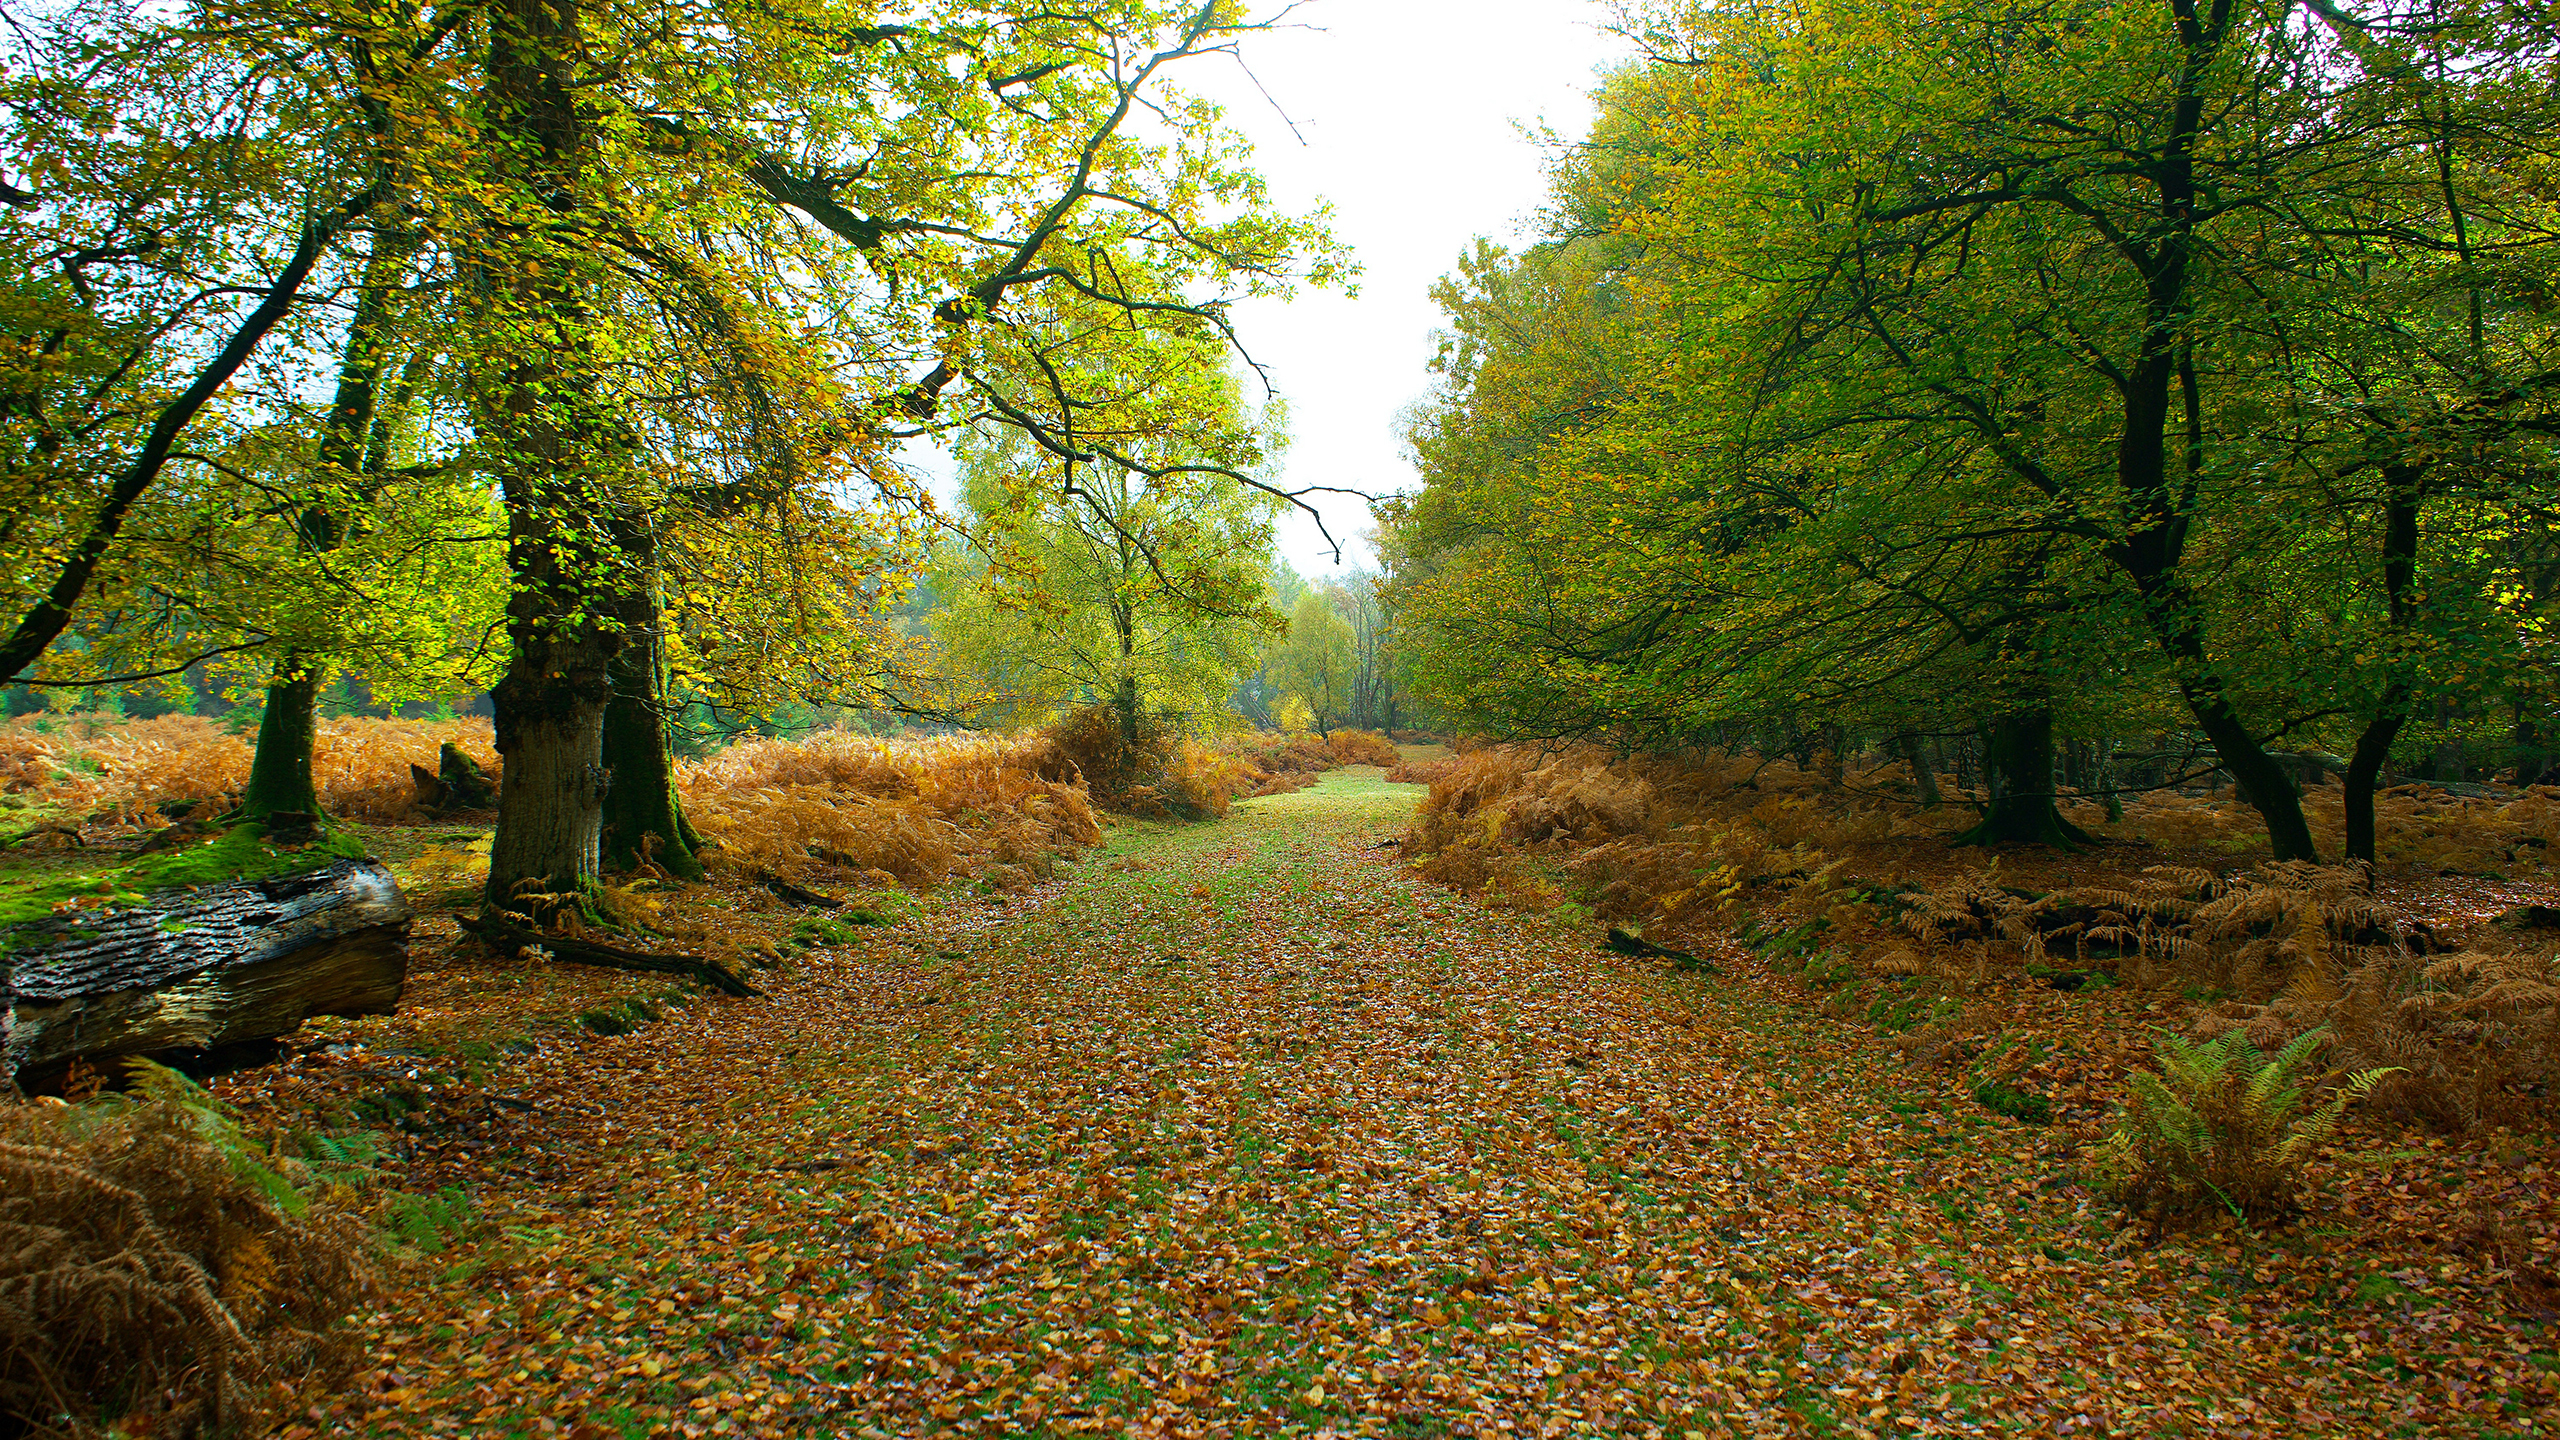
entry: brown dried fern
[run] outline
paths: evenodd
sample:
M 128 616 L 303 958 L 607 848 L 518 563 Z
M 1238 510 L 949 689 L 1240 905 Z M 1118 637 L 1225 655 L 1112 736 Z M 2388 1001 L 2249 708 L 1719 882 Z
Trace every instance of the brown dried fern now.
M 299 1196 L 253 1158 L 208 1102 L 182 1098 L 165 1073 L 157 1097 L 137 1102 L 113 1096 L 78 1106 L 42 1103 L 0 1109 L 0 1414 L 18 1434 L 75 1437 L 121 1432 L 183 1435 L 221 1429 L 252 1432 L 304 1382 L 343 1376 L 356 1359 L 352 1340 L 338 1325 L 366 1286 L 360 1226 Z

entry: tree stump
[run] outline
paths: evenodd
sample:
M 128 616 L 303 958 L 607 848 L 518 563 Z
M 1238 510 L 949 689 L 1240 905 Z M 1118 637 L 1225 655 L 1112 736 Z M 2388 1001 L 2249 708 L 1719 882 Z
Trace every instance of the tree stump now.
M 405 986 L 410 915 L 390 872 L 375 860 L 340 860 L 321 869 L 156 893 L 140 905 L 104 911 L 83 911 L 0 927 L 0 1069 L 14 1079 L 34 1080 L 78 1060 L 92 1063 L 119 1056 L 211 1051 L 285 1035 L 311 1016 L 392 1014 Z
M 497 785 L 477 763 L 449 740 L 440 746 L 438 768 L 433 771 L 414 763 L 409 766 L 417 802 L 428 811 L 443 813 L 491 808 L 497 803 Z

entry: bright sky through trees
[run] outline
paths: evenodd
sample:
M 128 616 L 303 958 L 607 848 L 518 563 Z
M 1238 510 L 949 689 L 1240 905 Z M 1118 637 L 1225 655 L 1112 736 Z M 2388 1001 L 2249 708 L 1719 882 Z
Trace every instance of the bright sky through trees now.
M 1290 485 L 1328 484 L 1385 494 L 1414 483 L 1397 434 L 1397 415 L 1426 391 L 1440 314 L 1427 291 L 1478 234 L 1508 242 L 1546 199 L 1544 152 L 1521 127 L 1544 124 L 1568 138 L 1586 133 L 1595 67 L 1630 48 L 1605 30 L 1607 7 L 1573 0 L 1310 0 L 1291 17 L 1305 26 L 1257 38 L 1245 50 L 1250 79 L 1231 63 L 1189 66 L 1179 83 L 1225 102 L 1231 123 L 1251 137 L 1279 208 L 1294 212 L 1319 197 L 1333 202 L 1337 234 L 1353 247 L 1364 270 L 1358 298 L 1310 291 L 1292 303 L 1248 302 L 1238 307 L 1238 328 L 1291 407 Z M 1335 569 L 1329 550 L 1304 516 L 1292 516 L 1279 530 L 1280 553 L 1304 574 Z M 1328 524 L 1348 542 L 1368 527 L 1365 505 L 1325 496 Z M 1365 563 L 1367 547 L 1347 543 L 1345 562 Z

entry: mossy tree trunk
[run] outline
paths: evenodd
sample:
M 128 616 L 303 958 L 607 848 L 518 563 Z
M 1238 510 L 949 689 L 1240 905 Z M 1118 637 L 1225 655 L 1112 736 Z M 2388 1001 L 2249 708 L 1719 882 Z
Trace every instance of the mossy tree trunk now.
M 608 781 L 603 804 L 603 860 L 611 868 L 634 871 L 646 860 L 679 879 L 698 880 L 705 874 L 699 858 L 700 838 L 686 820 L 676 789 L 665 721 L 668 710 L 663 642 L 652 614 L 649 628 L 628 634 L 612 665 L 613 693 L 604 712 L 602 750 Z
M 249 776 L 234 814 L 239 819 L 259 819 L 278 813 L 320 814 L 313 771 L 316 727 L 315 713 L 319 674 L 306 656 L 291 652 L 281 659 L 267 689 Z
M 1953 839 L 1956 845 L 2046 844 L 2071 850 L 2094 842 L 2094 838 L 2063 818 L 2056 809 L 2053 779 L 2055 756 L 2052 712 L 2039 708 L 2014 711 L 1996 716 L 1984 733 L 1984 769 L 1988 800 L 1981 823 Z
M 384 457 L 369 453 L 402 268 L 416 247 L 415 239 L 382 233 L 374 241 L 344 345 L 333 400 L 318 441 L 313 478 L 321 485 L 345 486 L 350 501 L 376 478 Z M 321 813 L 313 777 L 316 699 L 325 664 L 304 650 L 289 649 L 276 660 L 268 686 L 251 769 L 236 816 L 250 820 L 274 813 Z M 322 554 L 339 548 L 349 523 L 340 506 L 326 497 L 304 507 L 296 517 L 297 542 Z
M 594 373 L 588 270 L 598 262 L 579 242 L 587 141 L 572 78 L 584 62 L 576 0 L 503 0 L 490 11 L 486 63 L 486 146 L 500 194 L 518 223 L 491 225 L 473 276 L 479 307 L 473 382 L 474 427 L 499 479 L 508 519 L 510 665 L 493 693 L 497 747 L 504 761 L 486 899 L 501 908 L 526 892 L 588 898 L 598 880 L 606 776 L 601 765 L 604 719 L 623 633 L 612 617 L 615 590 L 629 569 L 608 523 L 616 468 L 629 442 Z

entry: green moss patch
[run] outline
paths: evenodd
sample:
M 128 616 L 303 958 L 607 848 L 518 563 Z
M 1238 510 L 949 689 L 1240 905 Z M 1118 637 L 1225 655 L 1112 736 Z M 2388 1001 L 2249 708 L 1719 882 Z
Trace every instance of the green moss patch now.
M 365 855 L 364 843 L 353 835 L 331 834 L 312 845 L 287 849 L 267 844 L 265 825 L 252 822 L 238 825 L 198 845 L 162 853 L 124 857 L 52 855 L 0 867 L 0 926 L 44 918 L 68 900 L 99 908 L 142 903 L 151 893 L 297 872 Z
M 2023 1123 L 2042 1126 L 2052 1123 L 2050 1097 L 2017 1088 L 1996 1077 L 1980 1081 L 1972 1091 L 1973 1098 L 1986 1109 Z

